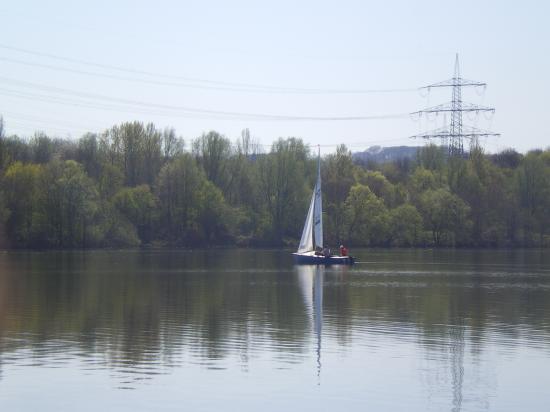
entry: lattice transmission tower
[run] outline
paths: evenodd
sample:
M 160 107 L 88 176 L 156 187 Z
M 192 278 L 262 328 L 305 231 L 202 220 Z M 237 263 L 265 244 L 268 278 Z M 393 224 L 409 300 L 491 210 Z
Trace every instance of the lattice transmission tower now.
M 478 114 L 481 112 L 489 112 L 494 113 L 495 109 L 493 108 L 467 103 L 462 101 L 462 87 L 486 87 L 486 83 L 464 79 L 460 74 L 459 58 L 457 53 L 456 56 L 454 74 L 453 78 L 437 83 L 420 88 L 429 91 L 433 88 L 452 87 L 452 101 L 415 112 L 410 114 L 420 116 L 432 113 L 450 113 L 450 124 L 423 134 L 412 136 L 413 138 L 434 139 L 441 139 L 443 145 L 448 147 L 448 152 L 449 156 L 464 156 L 464 140 L 468 139 L 476 145 L 479 137 L 500 136 L 500 134 L 476 128 L 476 127 L 463 125 L 463 118 L 462 114 L 465 112 L 474 112 Z

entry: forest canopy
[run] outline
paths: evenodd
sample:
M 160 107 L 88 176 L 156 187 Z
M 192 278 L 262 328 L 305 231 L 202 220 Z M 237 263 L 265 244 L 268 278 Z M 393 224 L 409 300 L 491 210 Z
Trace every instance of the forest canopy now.
M 118 125 L 100 134 L 86 134 L 77 140 L 54 138 L 38 132 L 31 138 L 0 135 L 0 246 L 18 248 L 94 248 L 101 247 L 238 245 L 243 246 L 295 246 L 300 235 L 316 173 L 316 152 L 298 138 L 279 138 L 269 149 L 261 150 L 247 130 L 234 142 L 214 130 L 186 143 L 172 129 L 160 130 L 152 124 L 132 122 Z M 522 155 L 511 149 L 489 155 L 476 145 L 465 158 L 448 158 L 443 148 L 433 145 L 423 147 L 414 159 L 402 159 L 388 163 L 356 163 L 346 145 L 339 145 L 334 153 L 321 157 L 326 242 L 332 247 L 344 242 L 352 246 L 409 247 L 528 247 L 550 246 L 550 150 L 535 150 Z

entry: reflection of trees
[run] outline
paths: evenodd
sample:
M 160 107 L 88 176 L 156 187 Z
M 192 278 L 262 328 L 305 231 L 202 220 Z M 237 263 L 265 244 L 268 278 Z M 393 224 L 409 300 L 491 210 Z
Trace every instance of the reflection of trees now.
M 214 253 L 188 252 L 62 252 L 34 253 L 20 252 L 0 255 L 0 354 L 20 349 L 35 348 L 56 341 L 68 350 L 100 356 L 108 367 L 124 368 L 155 363 L 168 367 L 178 363 L 183 353 L 204 364 L 221 363 L 228 357 L 237 355 L 243 364 L 265 348 L 284 357 L 299 358 L 310 350 L 311 320 L 321 320 L 323 316 L 309 317 L 296 273 L 286 263 L 287 254 L 261 251 L 218 250 Z M 512 259 L 488 270 L 484 259 L 463 263 L 459 271 L 453 266 L 435 265 L 424 257 L 416 259 L 415 252 L 391 252 L 391 262 L 378 259 L 378 263 L 363 268 L 326 268 L 324 276 L 324 301 L 309 310 L 324 309 L 325 323 L 314 324 L 320 342 L 321 324 L 343 347 L 352 346 L 352 331 L 364 326 L 372 333 L 387 332 L 395 339 L 407 339 L 398 332 L 408 328 L 425 352 L 448 350 L 452 384 L 455 391 L 455 410 L 459 409 L 464 377 L 469 373 L 462 365 L 468 349 L 474 354 L 483 350 L 488 334 L 514 338 L 518 332 L 550 336 L 548 284 L 541 285 L 541 277 L 515 274 Z M 495 330 L 494 324 L 522 325 Z M 405 256 L 414 266 L 398 266 Z M 456 256 L 449 255 L 448 262 L 457 262 Z M 450 342 L 442 348 L 433 342 Z M 530 258 L 520 255 L 518 263 Z
M 29 338 L 25 343 L 36 347 L 45 342 L 65 339 L 77 345 L 82 352 L 103 354 L 108 362 L 116 366 L 121 361 L 134 364 L 155 360 L 170 364 L 173 356 L 185 351 L 204 359 L 221 359 L 237 348 L 246 347 L 252 341 L 283 346 L 288 353 L 305 351 L 303 343 L 308 333 L 303 327 L 305 320 L 301 299 L 295 286 L 293 273 L 280 273 L 280 281 L 275 284 L 267 276 L 236 267 L 233 271 L 225 259 L 205 265 L 204 254 L 142 254 L 138 252 L 100 252 L 96 253 L 15 254 L 2 264 L 9 266 L 0 279 L 3 286 L 0 290 L 0 343 L 2 352 L 18 349 L 22 343 L 8 343 L 10 338 L 23 334 Z M 277 260 L 268 254 L 247 265 L 247 258 L 241 259 L 242 266 L 277 268 Z M 236 252 L 219 252 L 228 259 Z

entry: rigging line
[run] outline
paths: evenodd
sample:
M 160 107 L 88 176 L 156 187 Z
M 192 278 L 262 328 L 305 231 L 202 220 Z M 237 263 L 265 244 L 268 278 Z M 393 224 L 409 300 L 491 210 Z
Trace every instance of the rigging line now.
M 185 106 L 177 106 L 162 104 L 145 102 L 136 100 L 116 98 L 108 96 L 97 94 L 81 92 L 55 87 L 39 85 L 39 84 L 11 79 L 0 76 L 0 82 L 4 82 L 18 84 L 24 87 L 36 88 L 45 91 L 64 94 L 74 95 L 83 98 L 108 101 L 120 104 L 124 104 L 147 108 L 155 108 L 163 110 L 180 111 L 191 113 L 218 115 L 226 117 L 236 117 L 250 119 L 256 119 L 276 121 L 349 121 L 395 119 L 409 116 L 408 113 L 362 116 L 358 115 L 354 116 L 305 116 L 279 115 L 259 113 L 252 113 L 214 110 L 197 108 Z M 7 90 L 12 92 L 14 90 Z
M 165 74 L 128 68 L 112 65 L 96 63 L 89 61 L 64 57 L 42 52 L 33 51 L 3 44 L 0 43 L 0 48 L 27 54 L 73 63 L 86 65 L 104 69 L 161 78 L 208 84 L 213 86 L 180 84 L 183 87 L 192 87 L 216 90 L 233 91 L 242 91 L 260 93 L 315 94 L 360 94 L 383 93 L 393 93 L 417 91 L 417 88 L 354 89 L 334 89 L 283 87 L 245 83 L 220 81 Z M 82 74 L 95 75 L 107 77 L 120 78 L 115 75 L 111 75 L 86 72 L 80 70 L 63 68 L 56 66 L 29 63 L 14 59 L 10 60 L 15 63 L 43 67 L 52 69 L 70 71 Z M 139 81 L 162 84 L 176 85 L 172 83 L 155 82 L 144 79 L 138 80 L 134 79 L 131 81 Z M 7 57 L 1 60 L 10 61 Z M 125 80 L 129 79 L 119 78 Z

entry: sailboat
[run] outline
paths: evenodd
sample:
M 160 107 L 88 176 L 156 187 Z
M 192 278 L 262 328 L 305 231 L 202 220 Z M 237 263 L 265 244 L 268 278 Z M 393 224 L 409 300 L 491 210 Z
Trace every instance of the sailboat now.
M 322 211 L 321 172 L 320 174 L 320 147 L 319 149 L 317 175 L 317 180 L 314 188 L 300 242 L 297 252 L 293 253 L 295 263 L 300 264 L 324 265 L 339 264 L 354 264 L 354 258 L 350 256 L 341 256 L 325 255 L 321 252 L 323 249 L 323 234 Z

